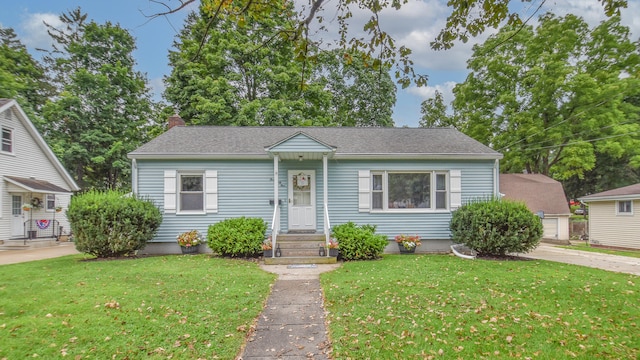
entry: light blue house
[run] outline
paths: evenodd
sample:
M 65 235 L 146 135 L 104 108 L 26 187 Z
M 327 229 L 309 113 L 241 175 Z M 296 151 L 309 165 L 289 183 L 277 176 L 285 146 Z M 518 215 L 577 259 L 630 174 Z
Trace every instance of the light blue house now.
M 449 224 L 452 212 L 467 200 L 498 195 L 499 174 L 498 161 L 503 155 L 451 128 L 229 127 L 174 126 L 163 134 L 129 154 L 133 169 L 133 191 L 142 196 L 148 196 L 161 208 L 164 218 L 157 235 L 144 251 L 150 253 L 167 253 L 180 252 L 175 238 L 181 232 L 196 229 L 206 234 L 208 226 L 224 219 L 244 216 L 264 218 L 275 243 L 283 234 L 299 232 L 320 234 L 327 240 L 332 226 L 350 221 L 360 224 L 376 224 L 378 233 L 387 235 L 390 241 L 387 252 L 399 251 L 392 239 L 398 234 L 418 234 L 423 242 L 417 252 L 443 252 L 449 250 L 450 240 Z

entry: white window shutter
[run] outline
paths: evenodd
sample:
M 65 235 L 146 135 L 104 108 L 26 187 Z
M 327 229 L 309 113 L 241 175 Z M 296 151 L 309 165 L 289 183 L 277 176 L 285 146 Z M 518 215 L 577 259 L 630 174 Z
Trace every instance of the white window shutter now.
M 370 212 L 370 182 L 371 184 L 370 175 L 370 170 L 358 170 L 358 189 L 359 201 L 358 206 L 359 212 Z
M 462 204 L 462 198 L 461 175 L 461 170 L 450 170 L 449 176 L 450 180 L 450 210 L 452 211 L 458 209 Z
M 205 193 L 206 195 L 205 200 L 205 204 L 206 212 L 211 213 L 218 213 L 218 176 L 216 170 L 205 170 Z
M 174 170 L 164 170 L 164 213 L 176 213 L 177 183 L 177 172 Z

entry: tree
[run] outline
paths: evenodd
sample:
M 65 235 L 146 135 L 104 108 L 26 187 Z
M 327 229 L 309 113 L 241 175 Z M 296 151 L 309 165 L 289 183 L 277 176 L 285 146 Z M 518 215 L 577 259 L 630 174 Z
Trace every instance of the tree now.
M 379 21 L 380 12 L 389 8 L 398 10 L 409 0 L 339 0 L 337 4 L 326 0 L 312 0 L 306 5 L 300 6 L 300 10 L 287 22 L 271 30 L 293 45 L 298 59 L 314 59 L 324 39 L 309 37 L 309 28 L 317 22 L 320 31 L 325 29 L 325 22 L 335 17 L 339 28 L 339 47 L 350 52 L 365 52 L 369 65 L 375 68 L 395 66 L 395 76 L 399 84 L 406 88 L 413 82 L 419 86 L 426 85 L 427 77 L 414 72 L 410 48 L 396 45 L 396 41 L 384 30 Z M 496 28 L 506 19 L 510 27 L 520 26 L 524 23 L 516 11 L 509 7 L 511 0 L 450 0 L 447 4 L 451 9 L 446 26 L 431 44 L 434 49 L 450 48 L 456 40 L 467 41 L 470 35 L 475 36 L 483 32 L 488 27 Z M 238 24 L 266 19 L 282 12 L 282 5 L 280 1 L 229 0 L 201 0 L 202 10 L 214 20 L 219 17 L 226 18 Z M 362 28 L 366 35 L 361 36 L 350 31 L 349 23 L 354 14 L 354 9 L 369 11 L 371 15 Z M 179 0 L 178 6 L 159 0 L 152 0 L 165 9 L 149 16 L 153 18 L 162 16 L 182 10 L 197 0 Z M 619 15 L 621 8 L 626 8 L 628 0 L 600 0 L 607 16 Z M 324 4 L 329 4 L 327 16 L 323 15 Z M 292 5 L 294 1 L 285 1 L 285 5 Z M 541 0 L 540 7 L 546 2 Z
M 527 172 L 545 174 L 561 180 L 576 176 L 582 178 L 585 172 L 594 168 L 597 154 L 601 153 L 616 158 L 628 156 L 633 165 L 640 166 L 638 108 L 624 100 L 640 91 L 639 77 L 640 59 L 638 46 L 630 41 L 628 29 L 620 25 L 617 17 L 611 18 L 591 30 L 582 19 L 572 15 L 561 18 L 548 14 L 540 18 L 540 24 L 536 29 L 507 27 L 481 45 L 474 47 L 474 54 L 468 62 L 470 73 L 465 81 L 454 89 L 455 99 L 453 103 L 457 129 L 505 154 L 501 167 L 504 172 Z M 502 44 L 500 51 L 494 51 L 496 44 Z
M 16 99 L 24 110 L 31 116 L 42 107 L 51 88 L 46 81 L 44 69 L 28 52 L 26 47 L 18 40 L 13 28 L 0 28 L 0 98 L 7 98 Z M 38 125 L 38 121 L 33 121 Z M 33 117 L 32 120 L 38 120 Z
M 444 103 L 443 93 L 436 91 L 434 98 L 427 99 L 422 102 L 420 111 L 422 115 L 421 119 L 419 123 L 420 127 L 434 127 L 453 126 L 455 123 L 455 119 L 451 116 L 447 114 L 447 107 Z
M 309 73 L 299 62 L 291 61 L 296 56 L 290 43 L 283 42 L 272 29 L 288 20 L 290 8 L 283 8 L 278 17 L 256 21 L 249 19 L 241 25 L 227 18 L 210 18 L 204 10 L 199 14 L 190 14 L 175 46 L 178 50 L 170 52 L 169 59 L 173 69 L 166 81 L 165 97 L 176 106 L 185 122 L 201 125 L 323 125 L 329 120 L 326 114 L 318 114 L 313 112 L 325 108 L 328 97 L 317 96 L 323 92 L 319 85 L 307 84 L 300 85 L 302 81 L 301 73 Z
M 361 53 L 352 54 L 339 50 L 321 52 L 317 60 L 315 73 L 310 81 L 319 81 L 331 97 L 330 118 L 334 119 L 333 124 L 340 126 L 394 126 L 392 115 L 396 99 L 396 87 L 388 72 L 381 68 L 377 70 L 367 66 L 364 60 L 365 54 Z
M 125 155 L 146 140 L 145 131 L 152 116 L 152 105 L 149 91 L 144 75 L 133 70 L 135 62 L 132 56 L 135 45 L 133 37 L 125 30 L 108 22 L 103 25 L 92 22 L 80 26 L 72 36 L 60 30 L 61 38 L 53 37 L 61 47 L 50 63 L 49 71 L 53 73 L 67 73 L 62 77 L 55 78 L 63 82 L 56 85 L 63 91 L 45 105 L 43 113 L 46 120 L 44 133 L 53 149 L 82 188 L 110 189 L 128 188 L 130 184 L 130 162 Z M 70 18 L 61 17 L 68 27 Z
M 284 7 L 279 17 L 258 21 L 247 21 L 241 25 L 227 18 L 219 17 L 213 22 L 204 12 L 190 14 L 175 46 L 176 50 L 169 53 L 170 63 L 173 67 L 171 75 L 166 78 L 167 87 L 164 96 L 175 105 L 183 119 L 189 123 L 203 125 L 254 125 L 385 126 L 394 125 L 391 118 L 396 89 L 387 71 L 375 70 L 362 61 L 363 54 L 348 54 L 338 51 L 321 51 L 317 61 L 300 62 L 295 59 L 294 50 L 291 43 L 282 39 L 273 29 L 283 24 L 291 15 L 291 9 Z

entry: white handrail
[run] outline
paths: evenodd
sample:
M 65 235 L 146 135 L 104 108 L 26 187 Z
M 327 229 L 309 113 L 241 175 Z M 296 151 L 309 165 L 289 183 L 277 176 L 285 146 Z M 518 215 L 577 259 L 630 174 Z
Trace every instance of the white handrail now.
M 331 228 L 329 214 L 328 210 L 328 206 L 325 202 L 324 207 L 324 225 L 325 239 L 326 247 L 327 249 L 330 241 L 330 234 Z M 326 256 L 329 257 L 329 251 L 326 251 Z
M 274 206 L 274 211 L 272 219 L 271 229 L 272 247 L 272 257 L 275 257 L 276 249 L 277 236 L 279 232 L 279 205 L 276 203 Z

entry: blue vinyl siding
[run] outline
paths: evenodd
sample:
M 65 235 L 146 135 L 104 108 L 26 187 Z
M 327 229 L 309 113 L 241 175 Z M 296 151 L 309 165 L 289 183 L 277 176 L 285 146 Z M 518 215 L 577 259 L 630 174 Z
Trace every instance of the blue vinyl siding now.
M 382 161 L 328 160 L 328 199 L 330 219 L 333 226 L 350 221 L 360 224 L 375 224 L 379 233 L 392 237 L 400 233 L 417 234 L 426 239 L 449 239 L 450 212 L 416 213 L 378 213 L 358 212 L 358 170 L 439 171 L 462 170 L 462 198 L 463 204 L 469 200 L 492 196 L 494 187 L 493 160 L 470 161 L 420 160 L 409 161 L 387 160 Z M 273 197 L 273 160 L 209 160 L 175 161 L 138 160 L 138 187 L 140 195 L 149 197 L 163 210 L 163 170 L 218 170 L 218 213 L 201 215 L 166 214 L 154 241 L 163 242 L 173 242 L 179 233 L 195 228 L 206 235 L 208 226 L 224 219 L 243 216 L 263 218 L 270 227 L 274 207 L 268 203 Z M 317 231 L 323 231 L 323 184 L 322 161 L 283 161 L 279 162 L 279 196 L 282 201 L 281 212 L 281 230 L 287 231 L 288 221 L 287 206 L 288 198 L 287 187 L 288 181 L 287 176 L 288 170 L 315 170 Z

